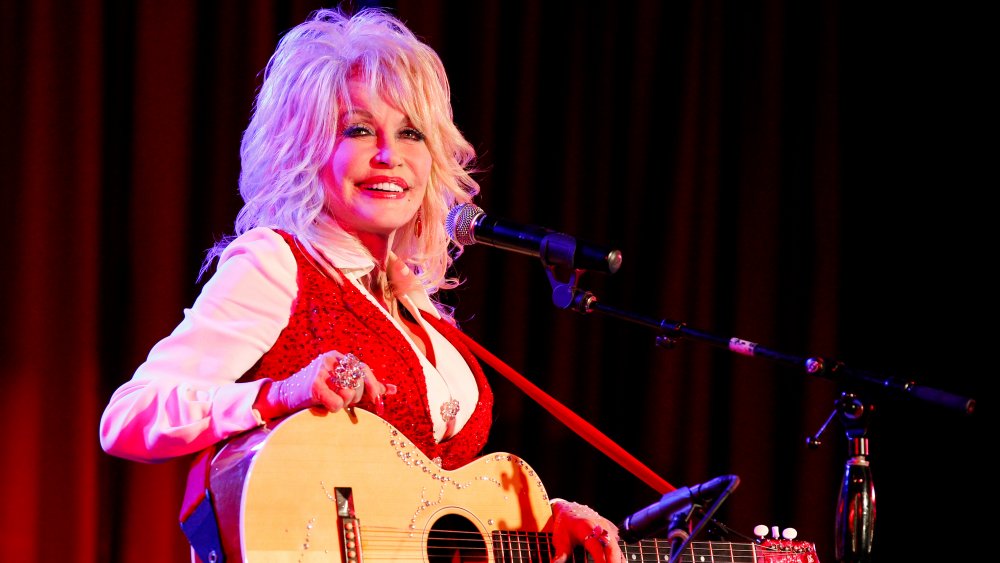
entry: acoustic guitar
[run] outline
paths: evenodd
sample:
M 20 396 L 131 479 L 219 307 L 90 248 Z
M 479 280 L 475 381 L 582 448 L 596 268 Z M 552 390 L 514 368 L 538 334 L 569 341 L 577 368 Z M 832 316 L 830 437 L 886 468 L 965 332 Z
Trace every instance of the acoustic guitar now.
M 358 408 L 332 413 L 316 409 L 297 412 L 271 425 L 239 435 L 225 444 L 211 462 L 210 489 L 227 561 L 267 562 L 406 563 L 548 563 L 554 556 L 550 535 L 552 514 L 543 482 L 527 462 L 509 453 L 491 453 L 453 471 L 443 470 L 408 441 L 403 433 L 381 418 Z M 693 541 L 685 550 L 679 561 L 691 563 L 818 563 L 815 546 L 801 541 L 774 540 L 757 543 Z M 660 538 L 621 544 L 628 563 L 665 563 L 669 558 L 669 542 Z M 571 560 L 588 558 L 579 548 Z

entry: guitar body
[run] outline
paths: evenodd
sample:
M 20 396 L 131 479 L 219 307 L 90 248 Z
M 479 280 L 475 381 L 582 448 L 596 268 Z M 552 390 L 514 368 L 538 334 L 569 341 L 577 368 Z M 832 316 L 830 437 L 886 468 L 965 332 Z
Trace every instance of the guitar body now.
M 550 527 L 552 514 L 542 482 L 526 462 L 507 453 L 492 453 L 454 471 L 444 471 L 412 445 L 399 430 L 377 416 L 357 408 L 331 413 L 315 409 L 297 412 L 271 426 L 243 434 L 228 442 L 216 455 L 211 467 L 210 488 L 228 561 L 267 562 L 339 562 L 387 560 L 434 561 L 434 544 L 439 522 L 447 522 L 447 530 L 465 530 L 465 536 L 474 540 L 460 558 L 496 560 L 493 542 L 485 541 L 495 531 L 543 532 Z M 441 559 L 453 560 L 455 550 L 447 547 Z

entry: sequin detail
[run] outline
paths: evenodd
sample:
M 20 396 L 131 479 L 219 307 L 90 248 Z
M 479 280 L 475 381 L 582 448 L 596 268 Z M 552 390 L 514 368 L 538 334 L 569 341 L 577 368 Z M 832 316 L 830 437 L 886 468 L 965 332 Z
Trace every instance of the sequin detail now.
M 300 370 L 322 352 L 333 350 L 353 354 L 369 366 L 380 381 L 397 385 L 397 394 L 384 396 L 384 410 L 381 416 L 400 430 L 430 459 L 441 457 L 443 469 L 455 469 L 473 460 L 486 444 L 492 417 L 493 395 L 480 364 L 452 331 L 459 330 L 436 319 L 434 325 L 456 348 L 469 365 L 479 387 L 479 399 L 469 420 L 459 433 L 438 444 L 434 437 L 430 406 L 427 401 L 426 379 L 418 357 L 398 330 L 375 305 L 351 283 L 339 284 L 320 270 L 287 232 L 277 231 L 286 240 L 296 260 L 298 290 L 288 323 L 273 346 L 241 380 L 246 381 L 267 377 L 277 380 L 285 379 Z M 357 406 L 373 412 L 377 409 L 367 398 Z

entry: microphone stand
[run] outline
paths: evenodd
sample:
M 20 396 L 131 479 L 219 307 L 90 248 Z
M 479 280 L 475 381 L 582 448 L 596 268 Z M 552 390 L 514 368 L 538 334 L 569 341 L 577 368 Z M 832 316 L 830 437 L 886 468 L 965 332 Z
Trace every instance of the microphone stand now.
M 683 550 L 693 537 L 693 532 L 691 528 L 691 516 L 693 515 L 695 507 L 693 506 L 686 509 L 679 510 L 671 516 L 667 530 L 666 538 L 669 542 L 669 556 L 668 563 L 674 563 L 678 561 Z M 708 520 L 703 518 L 702 521 Z
M 682 552 L 705 527 L 711 520 L 722 504 L 732 492 L 738 484 L 738 479 L 730 482 L 724 491 L 714 498 L 707 511 L 701 514 L 697 523 L 692 529 L 691 519 L 697 509 L 700 509 L 700 505 L 696 504 L 676 512 L 672 515 L 669 524 L 667 538 L 670 542 L 670 551 L 668 563 L 677 563 L 680 559 Z
M 830 358 L 814 357 L 804 357 L 783 353 L 764 347 L 757 343 L 734 337 L 724 337 L 694 329 L 681 322 L 649 317 L 602 304 L 593 293 L 577 289 L 576 282 L 584 271 L 574 269 L 568 282 L 559 281 L 553 267 L 546 267 L 553 290 L 553 302 L 558 307 L 584 314 L 598 313 L 651 328 L 661 332 L 656 338 L 656 344 L 661 347 L 671 347 L 683 337 L 701 341 L 746 356 L 764 358 L 803 369 L 807 374 L 843 383 L 853 383 L 879 390 L 885 390 L 971 415 L 975 409 L 975 399 L 918 384 L 913 381 L 851 368 L 842 362 Z
M 740 338 L 720 336 L 694 329 L 681 322 L 645 316 L 602 304 L 592 292 L 578 289 L 577 284 L 585 270 L 572 269 L 566 277 L 566 270 L 542 259 L 551 285 L 553 302 L 557 307 L 585 314 L 598 313 L 657 330 L 656 343 L 658 347 L 671 348 L 682 338 L 690 338 L 746 356 L 765 358 L 802 369 L 806 374 L 876 391 L 887 391 L 971 415 L 975 409 L 975 399 L 918 384 L 913 381 L 851 368 L 836 359 L 817 357 L 803 357 L 779 352 Z M 835 531 L 837 537 L 836 558 L 843 563 L 869 562 L 873 540 L 875 513 L 875 494 L 868 457 L 869 453 L 867 431 L 873 404 L 852 393 L 845 393 L 837 402 L 834 412 L 817 435 L 806 443 L 812 446 L 819 446 L 818 436 L 837 414 L 846 429 L 849 453 L 836 510 Z

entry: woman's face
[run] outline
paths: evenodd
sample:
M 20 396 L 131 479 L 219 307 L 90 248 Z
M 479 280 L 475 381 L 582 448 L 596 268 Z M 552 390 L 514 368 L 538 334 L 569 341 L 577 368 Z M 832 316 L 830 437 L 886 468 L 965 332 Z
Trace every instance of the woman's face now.
M 332 158 L 324 171 L 324 180 L 333 200 L 333 214 L 342 228 L 359 236 L 372 250 L 370 242 L 376 240 L 391 245 L 392 237 L 396 230 L 412 221 L 423 199 L 430 176 L 432 158 L 422 132 L 413 127 L 407 116 L 381 98 L 369 96 L 367 86 L 352 79 L 349 88 L 353 110 L 339 116 L 337 137 Z

